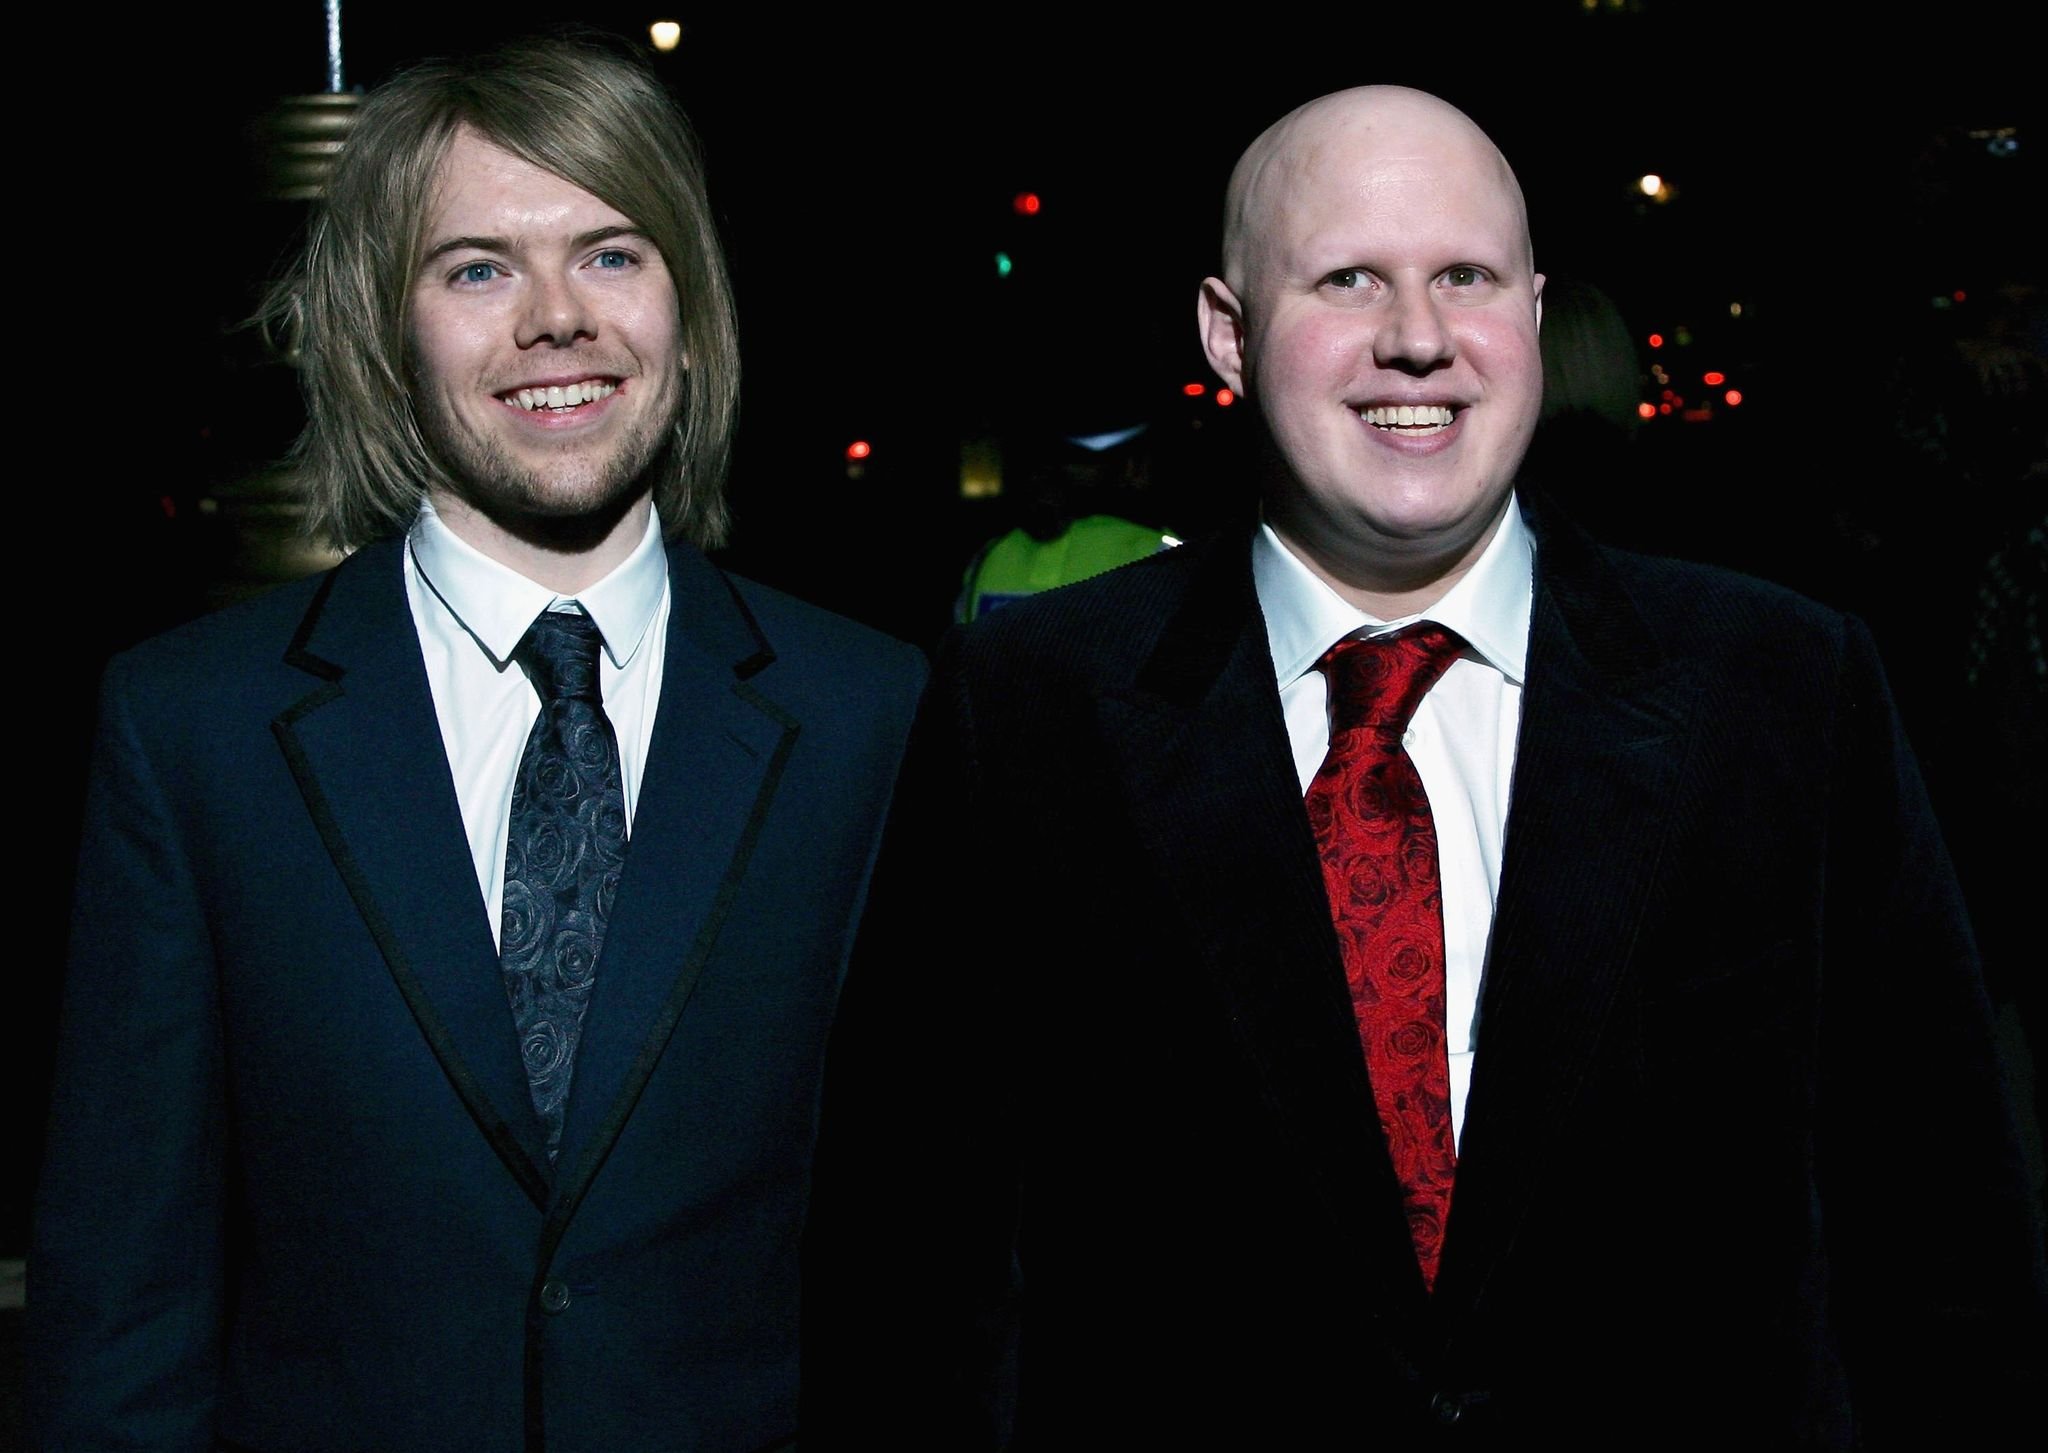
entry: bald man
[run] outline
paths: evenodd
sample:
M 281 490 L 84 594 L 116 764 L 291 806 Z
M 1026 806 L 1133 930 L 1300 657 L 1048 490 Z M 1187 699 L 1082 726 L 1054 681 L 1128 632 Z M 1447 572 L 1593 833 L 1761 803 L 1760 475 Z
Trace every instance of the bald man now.
M 1944 848 L 1860 623 L 1739 575 L 1606 550 L 1517 480 L 1540 407 L 1540 292 L 1521 193 L 1503 155 L 1463 113 L 1419 91 L 1374 86 L 1319 98 L 1281 119 L 1248 149 L 1229 184 L 1221 273 L 1202 282 L 1197 322 L 1211 364 L 1264 418 L 1260 522 L 1002 611 L 947 640 L 914 743 L 829 1057 L 806 1280 L 805 1447 L 935 1448 L 1966 1447 L 2038 1393 L 2047 1277 L 1973 950 Z

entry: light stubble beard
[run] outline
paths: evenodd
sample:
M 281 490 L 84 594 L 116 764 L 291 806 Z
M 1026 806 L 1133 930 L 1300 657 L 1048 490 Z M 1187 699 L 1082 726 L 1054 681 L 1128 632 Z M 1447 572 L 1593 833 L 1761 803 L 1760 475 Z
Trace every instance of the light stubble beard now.
M 559 469 L 516 460 L 502 440 L 465 427 L 432 391 L 421 391 L 418 413 L 423 435 L 457 497 L 509 534 L 547 551 L 578 553 L 607 538 L 627 511 L 651 491 L 655 471 L 675 442 L 683 398 L 681 371 L 671 371 L 662 393 L 606 455 L 595 459 L 565 458 Z

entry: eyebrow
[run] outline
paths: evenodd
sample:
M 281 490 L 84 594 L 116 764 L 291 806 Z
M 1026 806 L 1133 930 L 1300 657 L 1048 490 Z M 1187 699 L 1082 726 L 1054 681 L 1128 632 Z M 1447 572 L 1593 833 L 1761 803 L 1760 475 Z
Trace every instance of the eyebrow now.
M 487 252 L 510 253 L 516 250 L 513 240 L 504 237 L 467 235 L 445 239 L 433 245 L 423 256 L 420 264 L 422 269 L 449 253 L 472 250 Z M 629 224 L 613 224 L 592 229 L 576 235 L 570 241 L 570 250 L 578 250 L 603 242 L 624 237 L 636 238 L 650 247 L 654 245 L 651 238 L 642 230 Z

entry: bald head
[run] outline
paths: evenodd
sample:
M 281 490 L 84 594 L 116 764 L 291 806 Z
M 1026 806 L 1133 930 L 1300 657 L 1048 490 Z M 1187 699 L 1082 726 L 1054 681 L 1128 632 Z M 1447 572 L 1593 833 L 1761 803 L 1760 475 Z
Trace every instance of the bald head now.
M 1253 270 L 1263 265 L 1272 234 L 1303 201 L 1334 189 L 1356 191 L 1355 168 L 1362 159 L 1405 160 L 1498 192 L 1512 210 L 1522 237 L 1525 264 L 1533 268 L 1523 196 L 1510 166 L 1493 142 L 1467 115 L 1436 96 L 1404 86 L 1378 85 L 1350 88 L 1309 101 L 1270 125 L 1246 150 L 1233 171 L 1227 191 L 1223 232 L 1224 278 L 1241 293 Z

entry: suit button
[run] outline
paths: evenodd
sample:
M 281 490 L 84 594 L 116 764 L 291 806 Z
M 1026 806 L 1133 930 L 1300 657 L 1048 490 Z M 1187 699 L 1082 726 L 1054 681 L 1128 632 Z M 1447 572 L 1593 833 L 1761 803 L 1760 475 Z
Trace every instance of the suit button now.
M 539 1292 L 539 1303 L 542 1310 L 549 1315 L 558 1314 L 566 1309 L 570 1304 L 571 1299 L 569 1289 L 563 1281 L 551 1278 L 544 1282 Z
M 1458 1423 L 1464 1415 L 1465 1410 L 1463 1402 L 1457 1395 L 1439 1392 L 1431 1400 L 1431 1412 L 1439 1423 L 1447 1427 Z

